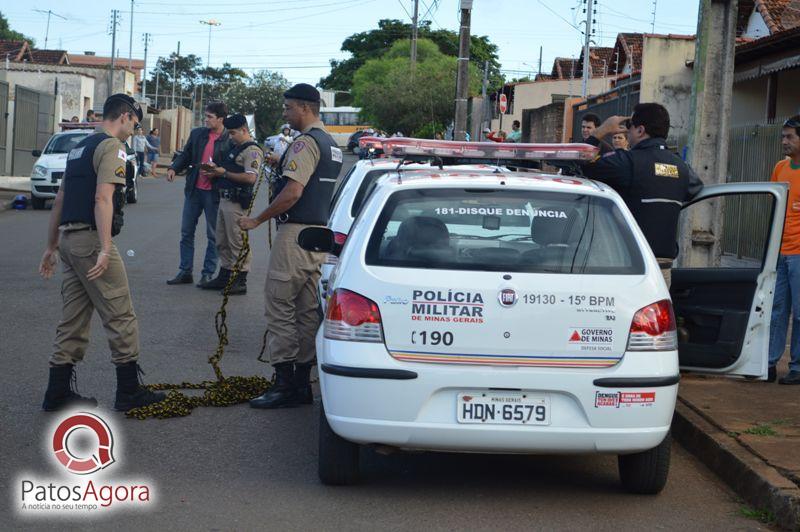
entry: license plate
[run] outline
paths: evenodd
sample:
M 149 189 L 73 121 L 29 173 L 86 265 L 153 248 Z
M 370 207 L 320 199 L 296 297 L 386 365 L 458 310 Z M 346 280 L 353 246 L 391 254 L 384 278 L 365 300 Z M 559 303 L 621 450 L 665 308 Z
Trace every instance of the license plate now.
M 458 393 L 457 402 L 457 422 L 464 424 L 498 424 L 521 425 L 550 425 L 550 401 L 547 395 L 518 392 L 494 392 L 468 393 Z

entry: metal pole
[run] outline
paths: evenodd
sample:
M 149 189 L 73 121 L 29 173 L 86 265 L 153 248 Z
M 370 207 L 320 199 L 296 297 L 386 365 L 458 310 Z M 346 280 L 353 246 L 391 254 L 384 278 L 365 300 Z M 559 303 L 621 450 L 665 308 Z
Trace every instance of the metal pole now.
M 587 95 L 588 83 L 590 76 L 591 69 L 590 50 L 591 35 L 594 10 L 594 4 L 595 0 L 587 0 L 585 35 L 584 50 L 583 56 L 582 97 L 585 99 Z
M 49 29 L 51 14 L 52 14 L 51 10 L 48 10 L 47 23 L 46 29 L 45 46 L 44 48 L 47 49 L 49 34 Z
M 470 33 L 472 0 L 461 0 L 461 18 L 459 48 L 459 55 L 457 61 L 457 73 L 454 130 L 454 140 L 461 141 L 466 140 L 467 117 L 467 103 L 469 79 L 469 71 Z
M 487 96 L 488 84 L 488 73 L 489 61 L 484 61 L 484 69 L 481 94 L 482 98 L 480 130 L 476 140 L 481 141 L 486 140 L 480 137 L 483 132 L 483 128 L 486 127 L 486 123 L 488 100 Z
M 542 65 L 543 46 L 540 45 L 540 50 L 538 64 L 538 74 L 541 75 Z
M 202 24 L 208 25 L 209 29 L 208 45 L 207 62 L 206 71 L 210 68 L 211 39 L 211 31 L 213 26 L 220 26 L 221 23 L 213 19 L 209 20 L 204 20 L 198 21 Z M 204 90 L 205 80 L 201 83 L 200 100 L 200 105 L 201 109 L 203 108 Z
M 155 107 L 158 108 L 159 87 L 160 73 L 160 72 L 161 71 L 157 70 L 156 77 L 155 98 Z
M 171 107 L 175 109 L 175 98 L 176 76 L 177 78 L 176 71 L 176 65 L 177 59 L 180 54 L 180 40 L 178 42 L 177 52 L 173 59 L 173 71 L 172 94 L 172 103 Z
M 150 38 L 150 33 L 144 33 L 144 64 L 142 86 L 142 94 L 144 99 L 146 100 L 147 71 L 147 66 L 148 46 Z
M 419 0 L 414 0 L 414 8 L 412 22 L 412 30 L 411 51 L 411 55 L 412 71 L 415 67 L 417 56 L 418 25 L 418 18 Z
M 115 64 L 116 40 L 116 33 L 118 22 L 118 10 L 114 9 L 116 10 L 112 10 L 112 49 L 110 67 L 109 75 L 109 79 L 108 96 L 114 95 L 113 88 L 113 80 Z
M 128 68 L 131 69 L 132 67 L 132 54 L 133 32 L 133 20 L 134 4 L 134 0 L 131 0 L 130 17 L 130 28 L 129 49 Z

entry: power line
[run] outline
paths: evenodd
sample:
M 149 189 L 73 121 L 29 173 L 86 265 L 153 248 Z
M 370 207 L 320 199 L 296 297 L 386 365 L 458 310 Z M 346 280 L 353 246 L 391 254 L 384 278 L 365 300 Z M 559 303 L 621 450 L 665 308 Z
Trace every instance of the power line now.
M 48 9 L 47 11 L 42 10 L 38 9 L 34 9 L 33 11 L 45 14 L 47 14 L 47 22 L 46 29 L 45 44 L 44 49 L 47 49 L 49 34 L 50 21 L 51 15 L 53 15 L 64 20 L 68 20 L 67 18 L 52 11 Z

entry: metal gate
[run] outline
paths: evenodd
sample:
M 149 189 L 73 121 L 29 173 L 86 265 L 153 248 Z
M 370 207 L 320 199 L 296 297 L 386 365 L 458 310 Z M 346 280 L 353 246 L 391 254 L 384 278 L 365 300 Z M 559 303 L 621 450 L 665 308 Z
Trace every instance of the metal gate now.
M 5 82 L 0 82 L 0 175 L 5 175 L 7 152 L 7 126 L 9 113 L 8 112 L 8 105 L 9 85 Z
M 54 131 L 55 96 L 50 94 L 19 86 L 15 87 L 14 126 L 12 156 L 12 175 L 19 176 L 29 176 L 35 162 L 31 152 L 36 149 L 42 150 Z
M 581 128 L 581 122 L 584 115 L 591 112 L 599 116 L 601 122 L 612 115 L 625 116 L 630 116 L 635 106 L 639 103 L 640 87 L 640 77 L 636 75 L 626 80 L 615 88 L 603 94 L 594 97 L 588 98 L 583 102 L 573 105 L 572 138 L 574 142 L 582 141 Z

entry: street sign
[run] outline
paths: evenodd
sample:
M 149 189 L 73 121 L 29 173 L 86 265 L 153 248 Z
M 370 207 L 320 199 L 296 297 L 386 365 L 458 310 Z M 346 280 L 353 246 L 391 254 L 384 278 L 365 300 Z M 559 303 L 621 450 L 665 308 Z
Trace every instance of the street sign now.
M 505 113 L 508 107 L 507 97 L 506 94 L 502 93 L 499 98 L 499 109 L 501 113 Z

